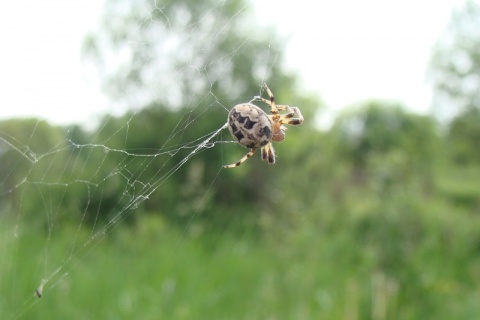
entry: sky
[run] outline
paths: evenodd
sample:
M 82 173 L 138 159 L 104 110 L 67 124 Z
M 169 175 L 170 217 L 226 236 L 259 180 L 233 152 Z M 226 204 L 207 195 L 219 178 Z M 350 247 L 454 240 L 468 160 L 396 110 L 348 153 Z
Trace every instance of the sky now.
M 306 89 L 317 92 L 329 111 L 335 113 L 356 102 L 372 98 L 382 98 L 401 101 L 410 109 L 422 113 L 429 112 L 431 106 L 432 90 L 426 79 L 426 72 L 432 46 L 447 26 L 453 10 L 462 7 L 464 0 L 285 0 L 255 0 L 255 6 L 261 25 L 274 25 L 287 40 L 286 53 L 288 68 L 299 73 Z M 22 1 L 3 1 L 0 6 L 0 119 L 15 117 L 38 117 L 56 124 L 83 123 L 109 110 L 109 100 L 102 94 L 96 72 L 81 59 L 81 44 L 86 34 L 96 29 L 100 18 L 103 2 L 99 0 L 47 0 L 41 1 L 26 0 Z

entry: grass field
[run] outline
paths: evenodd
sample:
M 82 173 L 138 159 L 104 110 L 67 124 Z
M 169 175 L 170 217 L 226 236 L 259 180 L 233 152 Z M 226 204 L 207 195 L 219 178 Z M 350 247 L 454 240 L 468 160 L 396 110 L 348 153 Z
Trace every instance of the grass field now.
M 376 213 L 346 220 L 340 217 L 328 225 L 314 225 L 309 220 L 288 231 L 265 229 L 260 237 L 227 230 L 223 233 L 196 236 L 170 227 L 158 218 L 150 217 L 141 221 L 133 228 L 119 227 L 97 244 L 89 244 L 89 250 L 70 252 L 73 238 L 80 245 L 86 242 L 89 230 L 83 230 L 76 239 L 75 230 L 66 228 L 46 245 L 44 234 L 28 233 L 9 245 L 3 245 L 1 270 L 2 288 L 1 318 L 44 319 L 473 319 L 480 316 L 480 246 L 479 219 L 456 219 L 444 211 L 424 210 L 420 207 L 409 213 L 400 212 Z M 56 280 L 45 285 L 42 298 L 35 298 L 34 292 L 42 278 L 44 256 L 48 260 L 45 264 L 51 273 L 55 268 L 62 267 Z

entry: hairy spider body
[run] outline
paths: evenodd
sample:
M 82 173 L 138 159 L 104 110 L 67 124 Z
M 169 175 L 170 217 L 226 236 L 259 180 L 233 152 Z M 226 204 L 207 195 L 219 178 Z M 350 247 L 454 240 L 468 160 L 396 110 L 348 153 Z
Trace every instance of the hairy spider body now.
M 259 100 L 270 106 L 271 110 L 271 115 L 267 115 L 261 108 L 251 103 L 244 103 L 236 105 L 229 113 L 228 118 L 228 125 L 230 133 L 238 143 L 247 148 L 252 150 L 234 164 L 223 166 L 226 168 L 231 168 L 239 166 L 254 154 L 257 148 L 261 148 L 262 155 L 262 159 L 270 164 L 275 164 L 275 152 L 271 141 L 280 142 L 285 139 L 285 131 L 288 129 L 283 124 L 298 125 L 302 123 L 304 119 L 300 111 L 297 107 L 292 107 L 285 105 L 275 105 L 273 94 L 266 84 L 263 84 L 270 98 L 270 100 L 257 96 L 251 101 Z M 287 111 L 287 113 L 282 115 L 278 111 Z

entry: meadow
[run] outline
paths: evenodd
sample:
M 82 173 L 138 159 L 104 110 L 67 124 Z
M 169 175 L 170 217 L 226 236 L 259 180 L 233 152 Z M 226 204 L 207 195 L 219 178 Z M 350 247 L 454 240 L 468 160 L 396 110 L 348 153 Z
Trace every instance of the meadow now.
M 22 235 L 2 256 L 10 262 L 2 261 L 2 316 L 26 319 L 316 319 L 474 319 L 480 314 L 480 259 L 478 253 L 480 249 L 480 219 L 469 212 L 435 199 L 426 200 L 410 194 L 391 201 L 375 199 L 377 203 L 356 202 L 356 207 L 330 215 L 326 209 L 320 207 L 310 212 L 296 212 L 295 222 L 286 227 L 284 219 L 280 225 L 274 216 L 266 217 L 260 228 L 253 233 L 251 227 L 242 229 L 232 225 L 220 231 L 204 233 L 172 226 L 159 215 L 147 215 L 132 226 L 122 225 L 97 243 L 91 244 L 85 253 L 69 253 L 78 225 L 63 225 L 49 244 L 47 258 L 52 266 L 62 266 L 64 275 L 44 288 L 41 299 L 33 295 L 39 279 L 39 264 L 46 248 L 44 235 L 31 232 Z M 88 241 L 90 229 L 84 227 L 75 239 L 79 245 Z
M 99 84 L 107 95 L 112 114 L 102 114 L 88 123 L 59 126 L 37 118 L 0 120 L 0 319 L 343 319 L 347 320 L 366 319 L 480 319 L 480 132 L 478 35 L 470 32 L 479 20 L 480 8 L 471 1 L 452 20 L 450 34 L 432 50 L 431 69 L 432 86 L 439 98 L 428 115 L 416 113 L 403 102 L 375 98 L 346 106 L 326 125 L 321 87 L 314 92 L 304 90 L 297 71 L 285 67 L 285 42 L 273 29 L 260 26 L 246 0 L 161 1 L 106 2 L 100 28 L 87 36 L 81 51 L 86 62 L 98 68 Z M 305 119 L 302 125 L 290 126 L 284 142 L 275 144 L 277 162 L 273 166 L 261 161 L 260 152 L 236 169 L 223 169 L 249 152 L 233 140 L 225 125 L 228 113 L 236 104 L 254 101 L 268 113 L 270 107 L 253 97 L 260 94 L 268 98 L 261 85 L 267 81 L 278 103 L 299 107 Z M 348 53 L 344 58 L 363 64 L 362 58 Z M 339 12 L 339 23 L 349 23 L 343 15 Z M 48 105 L 33 106 L 40 111 Z

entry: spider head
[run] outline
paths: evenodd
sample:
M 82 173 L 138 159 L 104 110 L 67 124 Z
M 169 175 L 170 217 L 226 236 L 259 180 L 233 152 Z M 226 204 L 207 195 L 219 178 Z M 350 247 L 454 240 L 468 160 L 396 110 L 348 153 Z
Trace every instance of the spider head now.
M 272 140 L 276 142 L 280 142 L 284 140 L 285 139 L 287 127 L 282 124 L 274 123 L 273 124 L 273 131 Z

